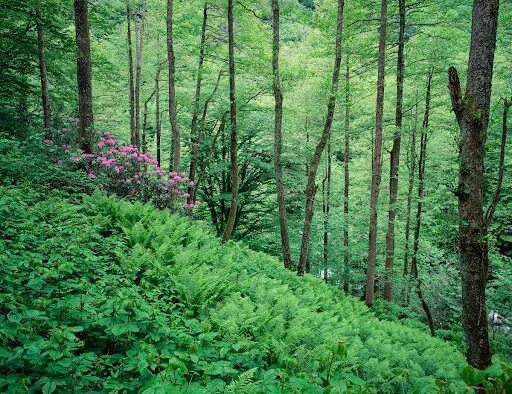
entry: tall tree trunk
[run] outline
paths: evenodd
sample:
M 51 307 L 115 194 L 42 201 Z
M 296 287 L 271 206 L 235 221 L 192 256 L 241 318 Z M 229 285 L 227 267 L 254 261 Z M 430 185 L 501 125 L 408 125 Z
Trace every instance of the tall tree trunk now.
M 376 113 L 376 121 L 372 165 L 372 176 L 370 206 L 369 237 L 367 277 L 366 282 L 365 301 L 366 305 L 371 306 L 373 301 L 375 290 L 375 285 L 377 233 L 377 227 L 378 199 L 381 179 L 382 165 L 383 114 L 384 108 L 385 57 L 386 53 L 387 10 L 387 0 L 382 0 L 381 5 L 380 30 L 378 71 L 377 88 Z
M 347 60 L 345 79 L 345 112 L 344 135 L 344 209 L 344 219 L 345 223 L 344 230 L 344 237 L 343 241 L 344 247 L 344 281 L 343 288 L 345 293 L 348 294 L 350 282 L 350 264 L 349 241 L 349 229 L 348 225 L 349 219 L 349 195 L 350 179 L 349 172 L 350 150 L 350 138 L 349 134 L 350 130 L 350 65 L 348 57 Z
M 44 127 L 46 131 L 45 135 L 46 139 L 51 139 L 52 135 L 50 130 L 51 124 L 51 112 L 49 94 L 48 77 L 45 54 L 45 36 L 41 11 L 41 0 L 37 0 L 36 5 L 36 25 L 38 41 L 38 48 L 39 64 L 41 88 L 42 103 L 43 111 Z
M 396 128 L 390 157 L 389 199 L 388 223 L 388 227 L 386 235 L 386 277 L 383 294 L 384 299 L 388 301 L 392 301 L 393 277 L 394 256 L 395 248 L 395 229 L 396 207 L 398 188 L 398 181 L 401 143 L 403 94 L 404 82 L 404 40 L 406 23 L 405 18 L 406 11 L 405 4 L 405 0 L 399 0 L 399 33 L 398 46 L 397 69 L 397 87 L 395 119 L 395 124 Z
M 189 170 L 189 179 L 193 182 L 195 181 L 197 166 L 197 160 L 199 145 L 199 136 L 197 133 L 197 126 L 199 115 L 199 104 L 201 93 L 203 67 L 205 55 L 206 32 L 208 13 L 208 3 L 205 1 L 203 9 L 203 15 L 201 31 L 200 45 L 198 66 L 196 79 L 196 83 L 193 112 L 190 132 L 191 138 L 191 158 Z M 189 185 L 188 192 L 189 196 L 188 203 L 193 203 L 193 187 Z
M 432 71 L 429 71 L 427 78 L 427 85 L 424 117 L 421 136 L 418 175 L 418 196 L 416 218 L 413 246 L 413 254 L 411 262 L 411 276 L 415 286 L 417 295 L 426 314 L 432 336 L 435 336 L 435 330 L 431 311 L 427 303 L 424 298 L 421 288 L 421 281 L 418 275 L 418 266 L 417 261 L 419 246 L 419 241 L 421 225 L 421 219 L 424 191 L 426 155 L 429 121 L 431 90 Z
M 161 122 L 160 99 L 160 82 L 161 64 L 158 58 L 158 62 L 155 79 L 155 120 L 156 136 L 155 134 L 156 142 L 156 146 L 157 162 L 159 167 L 161 167 Z
M 411 222 L 412 200 L 416 167 L 416 138 L 418 118 L 418 100 L 416 100 L 415 109 L 414 125 L 409 137 L 409 143 L 408 172 L 408 178 L 407 206 L 406 215 L 405 240 L 404 253 L 404 258 L 403 275 L 406 276 L 409 274 L 410 235 Z
M 342 42 L 343 22 L 344 0 L 338 0 L 337 23 L 335 51 L 335 59 L 327 110 L 326 118 L 322 134 L 320 139 L 316 146 L 313 156 L 309 164 L 307 185 L 305 190 L 306 198 L 305 216 L 304 221 L 300 254 L 297 268 L 298 274 L 302 276 L 305 272 L 311 233 L 311 228 L 314 212 L 314 204 L 317 187 L 316 182 L 316 176 L 320 160 L 330 135 L 334 115 L 339 79 L 342 54 Z
M 136 147 L 135 128 L 135 100 L 134 83 L 133 62 L 132 39 L 131 26 L 131 22 L 132 16 L 130 6 L 130 0 L 128 0 L 126 12 L 127 12 L 127 38 L 128 56 L 129 78 L 129 102 L 130 124 L 130 144 Z
M 143 2 L 142 6 L 142 10 L 135 18 L 136 47 L 136 57 L 137 61 L 136 65 L 135 88 L 134 95 L 135 93 L 135 146 L 140 149 L 140 93 L 141 77 L 142 61 L 144 37 L 145 21 L 146 6 L 146 2 Z M 137 21 L 137 18 L 140 18 L 140 21 Z
M 491 353 L 489 345 L 486 305 L 486 286 L 489 262 L 488 257 L 488 244 L 483 212 L 484 164 L 485 143 L 489 117 L 493 67 L 496 38 L 499 0 L 474 0 L 473 5 L 471 43 L 469 56 L 466 91 L 463 98 L 457 71 L 452 66 L 449 70 L 449 85 L 453 107 L 461 132 L 459 183 L 458 193 L 460 222 L 459 230 L 462 294 L 462 320 L 468 349 L 467 360 L 471 366 L 484 370 L 491 362 Z
M 228 0 L 228 35 L 229 57 L 229 73 L 230 95 L 230 114 L 231 126 L 230 149 L 231 173 L 231 204 L 228 217 L 226 222 L 226 226 L 222 236 L 222 241 L 225 242 L 230 239 L 235 223 L 237 211 L 237 203 L 239 183 L 238 175 L 237 144 L 237 108 L 236 97 L 235 74 L 235 66 L 234 49 L 235 45 L 234 38 L 233 0 Z
M 180 161 L 181 141 L 180 132 L 177 120 L 175 85 L 175 59 L 173 39 L 173 0 L 167 0 L 167 47 L 168 59 L 169 81 L 169 116 L 172 132 L 172 143 L 170 165 L 170 169 L 173 171 L 178 172 L 180 168 Z
M 79 126 L 78 141 L 81 148 L 85 153 L 92 153 L 92 136 L 93 120 L 92 87 L 91 65 L 90 44 L 88 14 L 88 0 L 74 0 L 74 15 L 76 38 L 76 43 L 78 52 L 77 63 L 77 79 L 78 91 L 79 113 Z
M 273 54 L 272 58 L 273 76 L 273 87 L 275 102 L 274 144 L 274 163 L 278 210 L 280 227 L 281 241 L 281 248 L 283 256 L 284 268 L 291 269 L 291 256 L 288 229 L 288 223 L 285 200 L 285 193 L 281 158 L 282 148 L 282 123 L 283 111 L 282 113 L 283 97 L 281 89 L 279 66 L 280 36 L 280 15 L 279 0 L 272 0 L 272 12 L 273 18 L 272 22 L 273 34 Z
M 147 125 L 148 109 L 148 105 L 154 96 L 156 92 L 155 88 L 146 100 L 144 103 L 143 119 L 142 134 L 142 142 L 141 147 L 143 152 L 146 153 L 147 151 Z
M 330 137 L 327 146 L 327 155 L 326 172 L 325 177 L 322 183 L 323 211 L 323 223 L 324 227 L 323 232 L 323 254 L 324 276 L 324 280 L 327 284 L 328 280 L 329 262 L 329 226 L 330 204 L 330 194 L 331 182 L 332 168 L 331 145 Z

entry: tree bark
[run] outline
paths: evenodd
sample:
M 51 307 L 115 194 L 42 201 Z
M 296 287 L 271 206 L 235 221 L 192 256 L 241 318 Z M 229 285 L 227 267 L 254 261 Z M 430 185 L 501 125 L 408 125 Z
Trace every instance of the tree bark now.
M 197 168 L 197 159 L 199 144 L 199 137 L 197 134 L 197 126 L 199 115 L 199 103 L 201 94 L 202 78 L 203 68 L 205 53 L 206 31 L 208 15 L 208 3 L 205 1 L 203 9 L 203 15 L 201 31 L 200 45 L 198 67 L 197 71 L 195 93 L 193 111 L 190 134 L 191 136 L 191 160 L 189 170 L 189 178 L 192 182 L 195 181 L 195 177 Z M 188 187 L 188 194 L 191 196 L 187 199 L 188 203 L 193 202 L 193 187 Z
M 144 37 L 145 21 L 146 6 L 146 2 L 143 2 L 142 7 L 142 11 L 137 14 L 135 21 L 136 45 L 136 57 L 137 61 L 136 64 L 135 87 L 134 96 L 135 94 L 135 146 L 140 149 L 140 93 L 141 77 L 142 61 Z M 137 18 L 141 18 L 139 22 L 137 22 Z
M 133 61 L 132 40 L 131 25 L 131 21 L 132 17 L 129 2 L 127 4 L 127 39 L 128 55 L 129 77 L 129 102 L 130 124 L 130 141 L 131 145 L 136 146 L 135 127 L 135 93 L 134 84 Z
M 347 57 L 347 62 L 345 78 L 345 112 L 344 135 L 344 213 L 344 218 L 345 222 L 344 233 L 344 238 L 343 242 L 344 246 L 344 283 L 343 288 L 345 293 L 349 294 L 350 278 L 350 264 L 349 241 L 349 199 L 350 177 L 349 171 L 350 151 L 350 137 L 349 135 L 350 129 L 350 65 Z
M 390 157 L 389 199 L 388 226 L 386 236 L 386 271 L 383 295 L 384 299 L 388 301 L 392 301 L 394 255 L 395 249 L 395 230 L 396 208 L 398 189 L 398 180 L 400 160 L 401 140 L 403 95 L 404 83 L 404 49 L 405 39 L 404 41 L 406 22 L 405 20 L 406 12 L 405 0 L 399 0 L 399 33 L 398 46 L 397 69 L 397 78 L 395 124 L 396 128 Z
M 468 349 L 467 360 L 471 366 L 482 369 L 491 364 L 491 353 L 489 345 L 486 305 L 486 287 L 489 262 L 488 255 L 488 244 L 483 212 L 484 160 L 486 134 L 488 124 L 492 82 L 492 77 L 497 27 L 499 0 L 474 0 L 473 4 L 471 41 L 468 65 L 466 92 L 463 98 L 457 71 L 452 66 L 449 70 L 449 87 L 454 111 L 461 131 L 460 154 L 459 187 L 457 192 L 460 218 L 459 230 L 462 294 L 462 321 Z
M 382 152 L 384 97 L 385 67 L 386 43 L 387 19 L 387 0 L 382 0 L 381 5 L 380 28 L 379 53 L 377 87 L 376 114 L 376 121 L 372 165 L 372 176 L 370 206 L 369 237 L 367 277 L 366 282 L 365 301 L 366 305 L 371 306 L 373 301 L 375 290 L 375 279 L 376 263 L 377 229 L 378 219 L 377 215 L 379 190 L 380 187 L 382 167 Z
M 156 142 L 156 148 L 157 162 L 159 167 L 161 167 L 161 122 L 160 99 L 160 80 L 161 66 L 158 58 L 158 62 L 155 79 L 155 120 L 156 136 L 155 134 Z
M 36 24 L 38 43 L 38 47 L 39 67 L 40 73 L 41 91 L 43 112 L 44 128 L 46 129 L 45 138 L 48 139 L 52 139 L 52 134 L 50 130 L 51 124 L 51 111 L 49 95 L 49 87 L 45 53 L 45 34 L 43 24 L 41 9 L 41 0 L 37 0 L 36 5 Z
M 408 168 L 409 172 L 407 200 L 406 222 L 405 233 L 404 260 L 403 273 L 404 277 L 409 274 L 410 234 L 411 222 L 412 200 L 416 167 L 416 137 L 418 118 L 418 99 L 415 105 L 415 114 L 414 125 L 410 135 L 409 144 L 410 144 L 409 149 Z
M 431 311 L 427 303 L 424 298 L 421 288 L 421 281 L 418 275 L 417 261 L 419 246 L 419 240 L 420 234 L 422 209 L 424 193 L 426 154 L 429 122 L 430 106 L 432 71 L 429 71 L 427 78 L 427 85 L 424 117 L 421 136 L 418 175 L 418 196 L 416 217 L 413 247 L 413 254 L 411 262 L 411 276 L 419 299 L 426 315 L 431 333 L 432 336 L 435 336 L 435 329 Z
M 311 228 L 314 212 L 314 204 L 317 187 L 316 182 L 316 176 L 320 160 L 330 135 L 334 115 L 339 79 L 342 54 L 342 42 L 343 22 L 344 0 L 338 0 L 337 25 L 335 51 L 335 59 L 327 110 L 326 119 L 321 137 L 315 148 L 313 156 L 309 164 L 307 185 L 305 190 L 306 198 L 306 203 L 304 223 L 303 227 L 301 247 L 297 271 L 302 276 L 305 272 L 311 233 Z
M 281 159 L 282 147 L 282 137 L 283 97 L 281 87 L 279 67 L 280 35 L 280 15 L 279 0 L 272 0 L 272 6 L 273 50 L 272 60 L 273 74 L 273 87 L 275 102 L 274 142 L 274 163 L 278 210 L 281 240 L 281 247 L 283 258 L 284 268 L 291 269 L 291 256 L 288 229 L 288 223 L 285 199 L 285 191 L 283 177 L 283 172 Z
M 225 228 L 222 237 L 223 242 L 228 241 L 231 237 L 235 223 L 237 211 L 237 203 L 239 183 L 238 174 L 237 145 L 237 109 L 236 96 L 235 73 L 235 69 L 234 46 L 235 48 L 234 32 L 233 0 L 228 0 L 228 35 L 229 57 L 230 112 L 231 127 L 230 148 L 231 174 L 231 204 Z
M 323 210 L 323 222 L 324 226 L 323 233 L 323 255 L 324 275 L 324 279 L 325 283 L 328 283 L 329 255 L 329 226 L 330 204 L 330 192 L 331 184 L 332 168 L 331 145 L 330 137 L 327 146 L 327 155 L 326 172 L 325 177 L 322 184 Z
M 76 39 L 77 51 L 78 55 L 77 60 L 77 79 L 78 91 L 79 113 L 79 119 L 78 142 L 81 149 L 86 153 L 92 153 L 92 136 L 93 120 L 92 87 L 91 64 L 90 44 L 88 14 L 88 4 L 87 0 L 74 0 L 74 16 Z
M 172 143 L 170 164 L 170 168 L 172 171 L 179 172 L 180 167 L 181 141 L 180 132 L 177 120 L 175 85 L 175 59 L 173 39 L 173 0 L 167 0 L 167 47 L 168 59 L 169 81 L 169 86 L 168 90 L 169 96 L 169 117 L 172 133 Z

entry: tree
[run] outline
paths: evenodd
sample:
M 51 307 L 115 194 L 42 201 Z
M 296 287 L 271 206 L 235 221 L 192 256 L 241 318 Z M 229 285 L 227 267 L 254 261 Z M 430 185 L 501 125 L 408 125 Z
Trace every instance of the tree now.
M 279 0 L 272 0 L 272 6 L 273 52 L 272 58 L 273 76 L 273 87 L 275 103 L 274 140 L 274 165 L 279 219 L 281 239 L 281 245 L 284 267 L 290 270 L 291 266 L 291 256 L 288 229 L 288 221 L 286 209 L 282 164 L 281 160 L 282 146 L 282 135 L 283 97 L 281 88 L 279 66 L 280 36 L 280 15 Z
M 307 186 L 305 191 L 306 197 L 306 203 L 301 245 L 300 253 L 297 270 L 299 275 L 304 275 L 308 258 L 308 252 L 311 234 L 311 228 L 314 212 L 314 203 L 317 189 L 316 180 L 316 176 L 321 157 L 331 133 L 331 128 L 334 115 L 339 79 L 342 54 L 343 14 L 344 10 L 344 0 L 338 0 L 336 37 L 335 48 L 335 58 L 331 84 L 327 108 L 327 113 L 321 137 L 317 144 L 313 155 L 309 163 L 308 168 Z
M 365 293 L 365 302 L 368 306 L 372 305 L 375 289 L 375 280 L 377 245 L 377 209 L 382 167 L 382 154 L 383 126 L 385 69 L 386 43 L 387 17 L 387 0 L 382 0 L 381 4 L 380 25 L 379 53 L 378 66 L 377 90 L 376 111 L 375 130 L 372 165 L 372 175 L 370 205 L 369 238 L 367 275 Z
M 92 153 L 93 104 L 92 87 L 91 62 L 90 45 L 88 13 L 88 0 L 74 0 L 74 15 L 76 38 L 76 44 L 78 52 L 77 63 L 77 79 L 78 91 L 79 113 L 79 130 L 78 141 L 82 150 L 87 153 Z
M 36 24 L 38 43 L 38 52 L 40 76 L 42 103 L 43 111 L 44 127 L 46 130 L 46 138 L 51 140 L 51 132 L 49 131 L 51 124 L 51 111 L 49 95 L 48 76 L 45 53 L 45 34 L 43 24 L 41 9 L 41 0 L 36 0 Z
M 471 41 L 468 65 L 466 91 L 463 96 L 457 71 L 453 66 L 448 71 L 452 107 L 461 131 L 460 151 L 459 184 L 457 192 L 460 220 L 459 231 L 462 295 L 462 321 L 467 344 L 467 362 L 474 367 L 484 370 L 491 362 L 491 353 L 489 344 L 486 305 L 486 288 L 489 265 L 487 231 L 488 220 L 483 215 L 484 191 L 484 161 L 486 134 L 488 125 L 492 83 L 494 56 L 496 41 L 499 0 L 473 0 Z
M 399 34 L 398 43 L 396 100 L 395 121 L 396 130 L 394 135 L 392 149 L 390 153 L 389 201 L 388 220 L 388 227 L 386 235 L 386 278 L 384 288 L 383 296 L 385 300 L 391 301 L 393 284 L 392 279 L 394 261 L 395 241 L 395 228 L 396 208 L 398 189 L 398 181 L 401 143 L 402 121 L 403 116 L 402 112 L 404 83 L 404 54 L 405 34 L 406 20 L 405 22 L 406 10 L 405 0 L 399 0 Z
M 178 172 L 180 168 L 180 162 L 181 140 L 179 126 L 177 120 L 175 85 L 175 59 L 173 39 L 173 0 L 167 0 L 167 45 L 169 80 L 168 94 L 169 96 L 169 117 L 172 133 L 172 144 L 170 164 L 170 169 L 173 171 Z
M 234 46 L 235 48 L 234 33 L 233 0 L 228 0 L 228 34 L 229 68 L 229 86 L 230 108 L 231 133 L 230 142 L 231 179 L 231 204 L 225 228 L 222 237 L 223 242 L 230 240 L 235 223 L 237 211 L 237 203 L 239 183 L 238 174 L 238 163 L 237 156 L 238 152 L 237 145 L 237 109 L 236 96 L 235 73 L 235 69 Z
M 127 17 L 127 43 L 128 55 L 129 77 L 129 102 L 130 124 L 130 143 L 134 146 L 136 146 L 135 121 L 135 93 L 134 84 L 133 61 L 132 39 L 131 26 L 131 21 L 132 17 L 131 13 L 130 4 L 128 0 L 126 11 Z
M 140 148 L 140 90 L 141 80 L 142 60 L 144 37 L 146 6 L 145 0 L 142 5 L 142 11 L 136 13 L 135 20 L 136 46 L 136 60 L 135 89 L 134 93 L 135 99 L 135 146 Z
M 344 283 L 343 288 L 345 293 L 348 294 L 350 282 L 350 265 L 349 242 L 349 229 L 348 225 L 349 211 L 349 204 L 350 174 L 349 170 L 350 150 L 350 134 L 349 136 L 350 128 L 350 65 L 348 57 L 347 61 L 345 77 L 345 111 L 344 134 L 344 198 L 343 207 L 345 224 L 344 227 L 343 243 L 344 247 Z

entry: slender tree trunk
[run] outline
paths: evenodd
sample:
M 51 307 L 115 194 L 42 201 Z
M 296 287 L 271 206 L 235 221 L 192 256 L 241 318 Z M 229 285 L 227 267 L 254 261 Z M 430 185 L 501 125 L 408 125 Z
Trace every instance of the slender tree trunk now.
M 136 146 L 135 129 L 135 99 L 134 84 L 133 61 L 132 44 L 131 21 L 132 17 L 129 2 L 127 4 L 127 39 L 128 55 L 129 77 L 129 102 L 130 124 L 130 141 L 131 145 Z
M 370 206 L 369 237 L 367 277 L 366 282 L 365 301 L 366 305 L 371 306 L 373 301 L 375 290 L 375 282 L 377 243 L 378 199 L 381 179 L 382 165 L 383 116 L 384 106 L 385 59 L 386 51 L 387 11 L 387 0 L 382 0 L 381 5 L 380 30 L 378 70 L 377 89 L 376 114 L 376 121 L 372 165 L 372 176 Z
M 197 165 L 197 159 L 199 144 L 199 137 L 197 134 L 197 126 L 199 115 L 199 104 L 201 92 L 203 68 L 205 53 L 206 31 L 208 15 L 208 3 L 205 1 L 203 9 L 203 15 L 201 31 L 200 45 L 198 66 L 196 80 L 194 103 L 190 134 L 191 136 L 191 160 L 189 170 L 189 178 L 193 183 L 195 180 Z M 187 199 L 188 203 L 193 202 L 193 187 L 189 186 L 188 190 L 189 198 Z
M 45 139 L 51 139 L 52 135 L 50 130 L 51 124 L 51 111 L 49 95 L 48 73 L 47 72 L 45 52 L 45 36 L 41 11 L 41 0 L 37 0 L 36 5 L 36 25 L 38 41 L 38 48 L 39 64 L 41 88 L 42 103 L 43 111 L 44 127 L 46 130 Z
M 345 77 L 345 113 L 344 136 L 344 218 L 345 222 L 343 243 L 344 245 L 344 281 L 343 288 L 345 293 L 349 294 L 350 276 L 350 264 L 349 241 L 349 197 L 350 177 L 349 172 L 350 150 L 350 138 L 349 134 L 350 130 L 350 68 L 349 59 L 347 58 L 346 72 Z
M 275 102 L 274 144 L 274 163 L 278 210 L 280 227 L 281 241 L 281 248 L 283 256 L 284 268 L 291 269 L 291 256 L 288 231 L 288 223 L 285 199 L 285 192 L 281 159 L 282 147 L 282 119 L 283 115 L 282 111 L 283 99 L 281 88 L 279 66 L 280 36 L 280 15 L 279 0 L 272 0 L 272 10 L 273 18 L 272 22 L 273 34 L 273 54 L 272 58 L 273 76 L 273 86 Z
M 419 246 L 419 241 L 421 225 L 421 217 L 424 193 L 425 175 L 425 166 L 426 162 L 427 146 L 430 106 L 432 71 L 429 71 L 427 78 L 427 89 L 426 94 L 424 119 L 423 121 L 420 145 L 420 151 L 418 175 L 418 196 L 416 218 L 413 247 L 413 254 L 411 262 L 411 274 L 417 294 L 428 320 L 430 330 L 432 336 L 435 336 L 435 330 L 431 311 L 427 303 L 424 298 L 421 288 L 422 283 L 418 275 L 418 266 L 417 261 Z
M 160 99 L 160 81 L 161 65 L 159 61 L 158 62 L 155 79 L 155 120 L 156 136 L 155 134 L 156 142 L 156 148 L 157 162 L 159 167 L 161 167 L 161 122 Z
M 461 132 L 459 183 L 458 196 L 460 221 L 459 230 L 462 294 L 462 321 L 468 349 L 467 356 L 468 363 L 475 368 L 484 369 L 491 363 L 491 353 L 489 345 L 486 305 L 486 288 L 489 262 L 488 255 L 488 243 L 486 235 L 486 225 L 483 214 L 484 186 L 484 159 L 486 135 L 488 125 L 494 55 L 495 51 L 499 0 L 474 0 L 473 5 L 471 42 L 467 77 L 466 94 L 462 95 L 457 71 L 452 66 L 449 70 L 449 85 L 453 107 Z
M 306 196 L 306 201 L 305 214 L 302 237 L 301 247 L 298 265 L 298 275 L 304 275 L 308 254 L 311 232 L 311 228 L 314 212 L 314 204 L 317 187 L 316 182 L 316 176 L 320 160 L 330 135 L 334 115 L 339 79 L 342 54 L 342 42 L 343 22 L 344 0 L 338 0 L 337 25 L 335 51 L 335 59 L 327 110 L 326 118 L 322 134 L 309 165 L 308 178 L 307 184 L 305 192 Z
M 135 22 L 136 44 L 136 57 L 137 61 L 136 65 L 135 86 L 135 92 L 134 90 L 135 98 L 135 146 L 140 149 L 140 93 L 141 77 L 142 61 L 144 37 L 146 5 L 145 1 L 142 6 L 142 10 L 136 17 Z M 141 18 L 139 22 L 137 22 L 137 18 Z
M 409 172 L 407 200 L 406 222 L 405 233 L 404 262 L 403 271 L 403 275 L 406 276 L 409 274 L 409 259 L 411 218 L 412 200 L 416 167 L 416 137 L 418 118 L 418 99 L 415 105 L 415 114 L 414 125 L 409 138 L 410 147 L 409 148 L 408 168 Z
M 237 203 L 239 183 L 238 174 L 237 145 L 237 108 L 236 97 L 235 74 L 235 69 L 234 46 L 235 48 L 234 33 L 233 0 L 228 0 L 228 35 L 229 57 L 229 71 L 230 93 L 230 112 L 231 128 L 230 149 L 231 171 L 231 204 L 228 217 L 226 222 L 226 226 L 222 236 L 222 241 L 225 242 L 231 238 L 232 232 L 235 224 L 237 211 Z
M 397 88 L 396 103 L 395 124 L 396 128 L 390 157 L 389 199 L 388 226 L 386 237 L 386 277 L 383 294 L 384 299 L 388 301 L 392 301 L 393 277 L 394 256 L 395 248 L 395 229 L 396 207 L 398 188 L 398 181 L 401 143 L 403 94 L 404 82 L 404 44 L 405 28 L 406 24 L 405 19 L 406 8 L 405 7 L 405 0 L 399 0 L 399 34 L 398 47 L 397 70 Z
M 332 167 L 331 146 L 330 137 L 327 146 L 327 155 L 326 172 L 325 177 L 322 184 L 323 210 L 323 222 L 324 226 L 323 235 L 323 254 L 324 276 L 324 281 L 328 284 L 329 254 L 329 226 L 330 204 L 330 191 L 331 183 Z
M 156 91 L 156 89 L 155 89 L 146 100 L 144 103 L 143 119 L 142 134 L 142 150 L 145 154 L 147 151 L 147 125 L 148 109 L 148 105 L 149 103 L 155 95 Z
M 177 120 L 175 85 L 175 59 L 173 39 L 173 0 L 167 0 L 167 48 L 168 58 L 169 80 L 169 116 L 172 132 L 172 143 L 170 164 L 170 168 L 172 171 L 179 172 L 180 166 L 180 159 L 181 141 L 180 132 Z
M 93 120 L 92 87 L 91 65 L 90 44 L 88 14 L 88 4 L 87 0 L 74 0 L 74 14 L 77 50 L 78 55 L 77 60 L 77 79 L 78 91 L 79 113 L 79 126 L 78 141 L 81 148 L 85 153 L 92 153 L 92 136 Z

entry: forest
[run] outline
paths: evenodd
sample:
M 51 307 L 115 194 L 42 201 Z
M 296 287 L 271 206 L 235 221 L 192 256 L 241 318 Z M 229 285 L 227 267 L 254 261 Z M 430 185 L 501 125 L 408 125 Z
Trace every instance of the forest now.
M 0 392 L 11 393 L 443 393 L 512 393 L 512 155 L 509 128 L 512 124 L 512 0 L 0 0 Z

